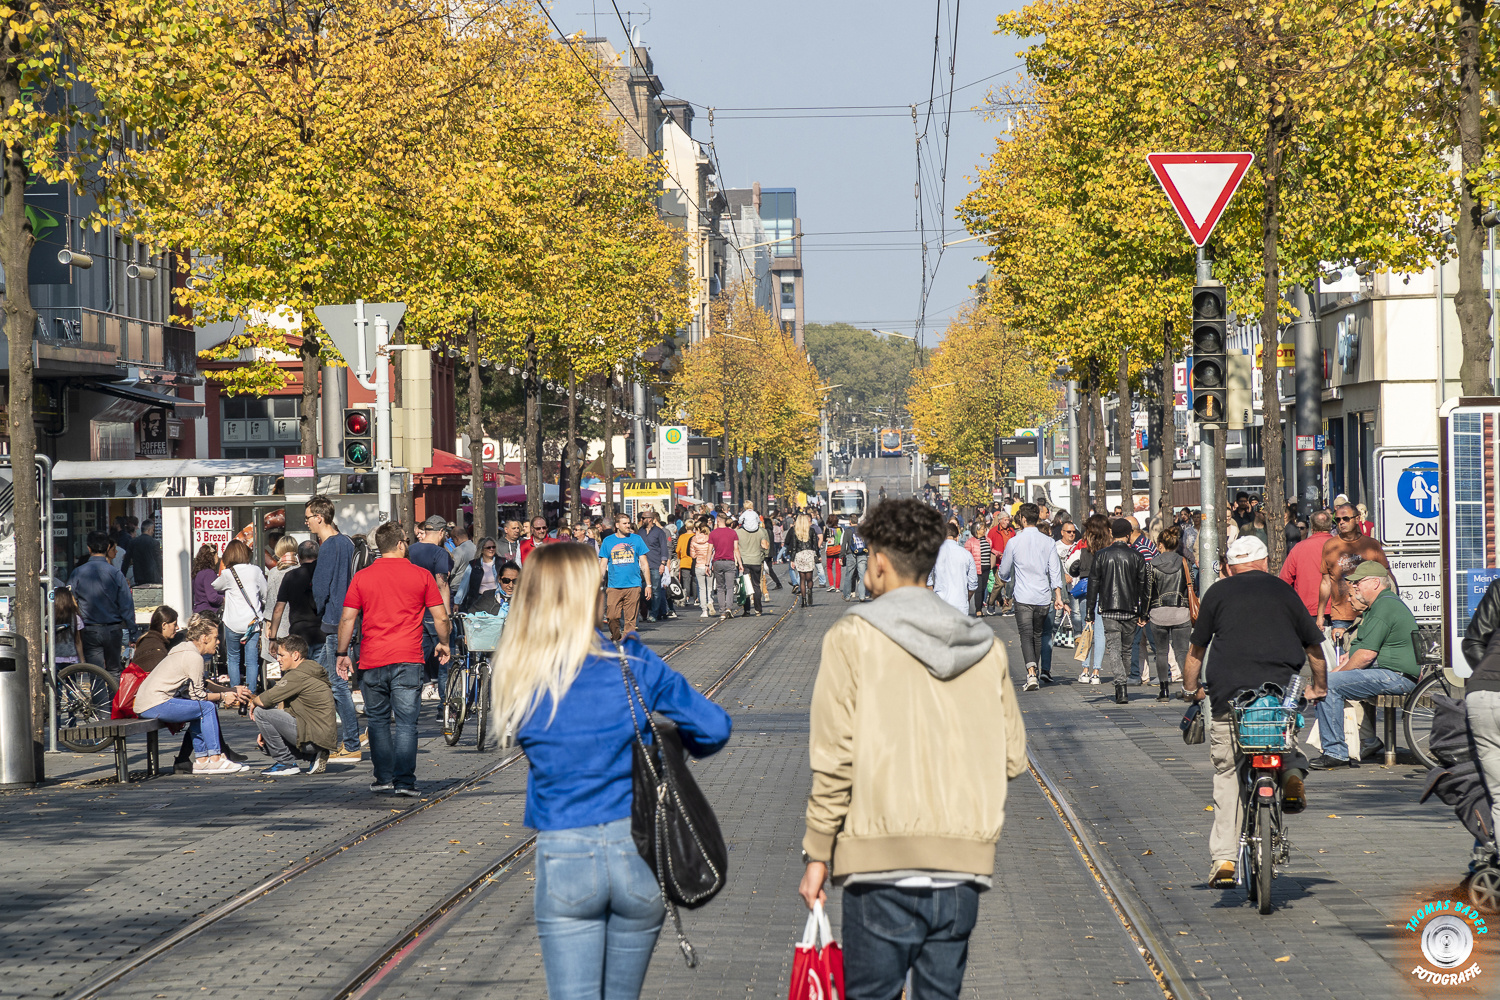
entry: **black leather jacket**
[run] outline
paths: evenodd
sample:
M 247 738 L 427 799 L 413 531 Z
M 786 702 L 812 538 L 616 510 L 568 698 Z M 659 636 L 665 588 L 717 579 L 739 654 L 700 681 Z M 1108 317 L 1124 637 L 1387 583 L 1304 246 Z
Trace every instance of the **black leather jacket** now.
M 1089 574 L 1086 601 L 1087 620 L 1092 621 L 1096 612 L 1121 614 L 1130 613 L 1141 619 L 1146 618 L 1150 593 L 1149 568 L 1144 558 L 1123 539 L 1095 553 Z
M 1465 690 L 1500 691 L 1500 580 L 1489 585 L 1466 630 L 1462 644 L 1462 652 L 1475 673 L 1465 681 Z

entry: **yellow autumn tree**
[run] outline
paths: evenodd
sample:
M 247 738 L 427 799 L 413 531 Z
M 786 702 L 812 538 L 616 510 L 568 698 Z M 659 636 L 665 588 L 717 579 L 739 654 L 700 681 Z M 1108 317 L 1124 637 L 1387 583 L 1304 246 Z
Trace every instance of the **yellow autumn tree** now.
M 687 349 L 667 391 L 667 408 L 705 435 L 722 439 L 726 466 L 734 476 L 741 458 L 751 464 L 751 477 L 783 496 L 812 475 L 811 460 L 818 447 L 820 392 L 818 375 L 805 354 L 770 313 L 754 304 L 753 289 L 747 282 L 728 287 L 711 305 L 710 336 Z
M 983 301 L 966 305 L 948 324 L 942 340 L 925 366 L 915 369 L 908 404 L 919 447 L 929 459 L 950 469 L 950 497 L 959 504 L 988 503 L 994 480 L 993 458 L 996 438 L 1009 432 L 1005 429 L 1030 425 L 1056 408 L 1060 396 L 1053 381 L 1055 360 L 1003 320 L 1001 309 L 991 308 L 989 293 Z

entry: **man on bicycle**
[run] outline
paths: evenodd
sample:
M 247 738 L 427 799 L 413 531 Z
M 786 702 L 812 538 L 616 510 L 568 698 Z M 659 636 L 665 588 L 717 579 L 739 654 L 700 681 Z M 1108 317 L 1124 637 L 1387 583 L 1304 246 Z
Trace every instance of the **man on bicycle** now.
M 1211 761 L 1214 767 L 1214 819 L 1209 844 L 1212 861 L 1211 887 L 1226 888 L 1234 886 L 1239 834 L 1243 819 L 1238 773 L 1240 758 L 1234 751 L 1229 708 L 1236 694 L 1272 682 L 1286 690 L 1306 659 L 1311 664 L 1312 680 L 1305 693 L 1310 701 L 1326 695 L 1326 664 L 1321 650 L 1322 634 L 1293 587 L 1267 571 L 1268 549 L 1258 537 L 1249 534 L 1233 541 L 1226 555 L 1228 578 L 1214 583 L 1202 599 L 1183 672 L 1184 696 L 1190 700 L 1209 697 L 1212 717 L 1208 728 Z M 1309 763 L 1299 751 L 1290 756 L 1282 779 L 1283 811 L 1290 814 L 1305 809 L 1304 776 Z M 1210 644 L 1213 654 L 1202 691 L 1198 682 Z

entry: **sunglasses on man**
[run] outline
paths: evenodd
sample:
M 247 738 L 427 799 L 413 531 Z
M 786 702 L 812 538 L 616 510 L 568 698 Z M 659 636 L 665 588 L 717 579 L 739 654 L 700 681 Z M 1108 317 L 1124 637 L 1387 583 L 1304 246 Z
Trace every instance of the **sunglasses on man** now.
M 510 575 L 506 576 L 502 576 L 498 582 L 503 586 L 513 586 L 517 582 L 518 577 L 514 575 Z

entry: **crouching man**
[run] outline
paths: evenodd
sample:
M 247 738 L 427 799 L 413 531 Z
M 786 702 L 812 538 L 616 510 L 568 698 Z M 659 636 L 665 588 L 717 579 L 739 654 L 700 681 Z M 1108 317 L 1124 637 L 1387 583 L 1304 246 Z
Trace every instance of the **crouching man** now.
M 236 689 L 238 694 L 250 702 L 252 717 L 259 731 L 261 745 L 275 762 L 260 773 L 269 776 L 301 774 L 298 759 L 310 762 L 307 774 L 325 772 L 330 751 L 338 746 L 336 713 L 330 681 L 324 668 L 315 660 L 307 658 L 309 648 L 305 639 L 295 634 L 281 638 L 276 658 L 282 669 L 281 679 L 267 691 L 255 696 L 243 687 Z
M 887 500 L 873 509 L 860 530 L 869 549 L 866 585 L 876 600 L 855 606 L 825 634 L 812 700 L 810 748 L 812 787 L 806 810 L 805 871 L 799 891 L 809 907 L 825 899 L 825 879 L 841 887 L 847 1000 L 889 1000 L 899 995 L 910 971 L 914 995 L 929 1000 L 959 997 L 980 893 L 991 886 L 1008 782 L 1026 769 L 1023 726 L 1005 654 L 988 625 L 947 604 L 924 585 L 946 537 L 941 515 L 916 499 Z

